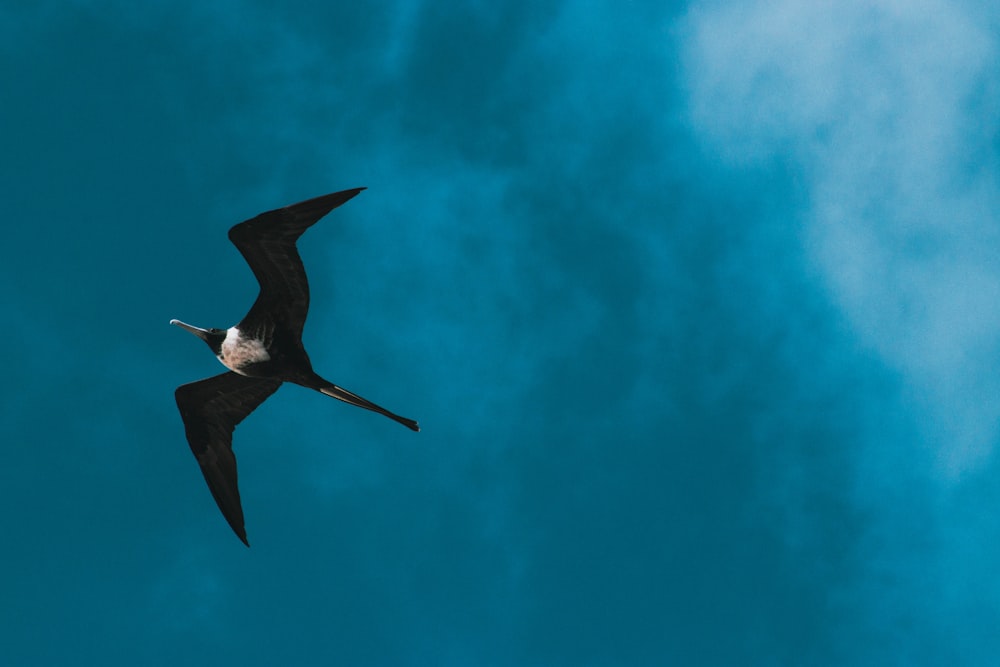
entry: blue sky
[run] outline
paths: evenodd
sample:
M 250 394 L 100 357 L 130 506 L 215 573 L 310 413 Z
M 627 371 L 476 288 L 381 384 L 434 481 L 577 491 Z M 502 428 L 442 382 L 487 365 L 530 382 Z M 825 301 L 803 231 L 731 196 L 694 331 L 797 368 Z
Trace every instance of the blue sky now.
M 1000 243 L 998 142 L 1000 13 L 987 3 L 938 1 L 692 2 L 327 3 L 295 2 L 131 3 L 95 0 L 0 7 L 5 241 L 0 245 L 7 381 L 2 408 L 0 663 L 9 664 L 698 665 L 989 664 L 1000 649 L 998 440 L 1000 436 Z M 214 505 L 186 443 L 172 394 L 176 386 L 222 370 L 203 345 L 166 322 L 228 327 L 245 314 L 257 291 L 252 275 L 225 236 L 229 226 L 267 209 L 357 185 L 369 188 L 307 233 L 301 245 L 314 296 L 304 341 L 320 374 L 422 424 L 421 434 L 297 387 L 284 386 L 235 432 L 250 550 L 236 540 Z

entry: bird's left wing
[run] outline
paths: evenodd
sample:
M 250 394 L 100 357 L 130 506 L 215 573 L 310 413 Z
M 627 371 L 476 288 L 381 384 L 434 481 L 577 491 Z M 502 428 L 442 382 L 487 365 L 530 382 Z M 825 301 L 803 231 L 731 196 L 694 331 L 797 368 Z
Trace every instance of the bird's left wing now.
M 309 306 L 309 288 L 304 268 L 296 247 L 297 240 L 306 230 L 334 209 L 356 196 L 365 188 L 355 188 L 318 197 L 282 208 L 266 212 L 232 227 L 229 231 L 229 238 L 242 254 L 256 277 L 261 290 L 251 309 L 238 326 L 241 331 L 256 338 L 269 338 L 273 332 L 260 329 L 266 324 L 273 322 L 281 325 L 296 337 L 300 336 Z
M 188 441 L 216 503 L 238 537 L 248 546 L 237 482 L 236 460 L 232 448 L 232 433 L 239 423 L 280 387 L 281 381 L 272 379 L 246 377 L 232 371 L 203 380 L 182 385 L 175 390 L 175 397 L 185 428 Z

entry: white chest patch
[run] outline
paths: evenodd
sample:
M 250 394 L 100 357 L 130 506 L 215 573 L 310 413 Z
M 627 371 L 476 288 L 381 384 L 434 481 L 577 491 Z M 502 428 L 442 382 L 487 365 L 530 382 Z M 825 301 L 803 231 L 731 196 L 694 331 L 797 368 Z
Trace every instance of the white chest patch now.
M 227 330 L 227 335 L 221 346 L 220 353 L 218 357 L 224 365 L 237 373 L 241 373 L 241 369 L 251 364 L 268 361 L 270 357 L 261 341 L 242 337 L 237 327 L 232 327 Z

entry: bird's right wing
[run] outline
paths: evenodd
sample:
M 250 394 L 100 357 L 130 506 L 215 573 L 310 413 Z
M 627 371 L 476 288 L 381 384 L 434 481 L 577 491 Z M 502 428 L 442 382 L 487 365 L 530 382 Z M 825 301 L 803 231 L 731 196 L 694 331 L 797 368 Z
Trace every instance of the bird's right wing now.
M 237 481 L 236 459 L 232 449 L 232 433 L 239 423 L 280 387 L 281 381 L 272 379 L 246 377 L 232 371 L 203 380 L 182 385 L 175 390 L 175 398 L 185 427 L 187 439 L 217 505 L 236 534 L 248 547 Z

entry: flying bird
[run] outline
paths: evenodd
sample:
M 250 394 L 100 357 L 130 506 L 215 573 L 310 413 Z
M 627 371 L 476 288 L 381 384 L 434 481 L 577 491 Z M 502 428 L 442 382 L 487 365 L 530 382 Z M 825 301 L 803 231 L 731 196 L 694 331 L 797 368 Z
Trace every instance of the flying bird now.
M 229 371 L 213 377 L 180 386 L 175 390 L 175 399 L 185 426 L 186 436 L 216 503 L 236 535 L 248 546 L 238 486 L 236 460 L 231 446 L 234 428 L 285 382 L 291 382 L 345 402 L 383 415 L 415 431 L 420 431 L 417 422 L 393 413 L 321 377 L 314 371 L 301 339 L 309 305 L 309 290 L 304 268 L 296 248 L 297 239 L 310 227 L 334 209 L 359 194 L 365 188 L 355 188 L 322 196 L 261 214 L 229 229 L 229 238 L 246 260 L 257 279 L 260 289 L 256 300 L 246 316 L 237 324 L 227 329 L 201 328 L 174 319 L 169 322 L 201 338 Z

